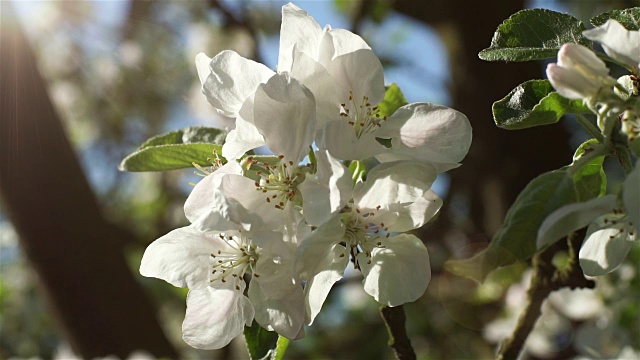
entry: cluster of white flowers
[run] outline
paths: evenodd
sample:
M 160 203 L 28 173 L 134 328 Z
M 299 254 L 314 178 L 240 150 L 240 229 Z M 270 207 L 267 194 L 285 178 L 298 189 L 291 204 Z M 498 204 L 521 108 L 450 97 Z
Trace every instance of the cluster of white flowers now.
M 640 32 L 628 30 L 615 20 L 610 19 L 603 25 L 584 32 L 585 37 L 600 43 L 609 57 L 632 70 L 632 74 L 624 76 L 617 80 L 609 76 L 609 70 L 603 61 L 591 50 L 581 45 L 573 44 L 564 44 L 558 54 L 558 63 L 548 65 L 547 74 L 554 88 L 563 96 L 570 99 L 582 99 L 598 117 L 598 125 L 603 134 L 605 143 L 611 144 L 621 133 L 627 140 L 629 145 L 640 140 L 638 136 L 640 132 L 640 96 L 638 96 L 638 71 L 640 67 Z M 546 246 L 573 231 L 588 226 L 586 236 L 579 253 L 580 263 L 585 275 L 596 276 L 606 274 L 617 268 L 625 258 L 638 234 L 640 227 L 640 161 L 637 161 L 633 170 L 628 173 L 622 187 L 620 196 L 608 195 L 584 202 L 567 205 L 552 213 L 544 222 L 538 232 L 538 247 Z
M 294 340 L 305 335 L 303 325 L 313 322 L 334 283 L 341 279 L 350 262 L 364 274 L 364 290 L 382 304 L 395 307 L 422 297 L 431 278 L 428 251 L 421 240 L 406 232 L 422 226 L 436 214 L 443 201 L 430 189 L 438 174 L 458 166 L 470 147 L 471 128 L 466 116 L 449 108 L 428 103 L 414 103 L 401 107 L 387 118 L 378 107 L 386 94 L 382 64 L 362 38 L 344 29 L 321 28 L 313 18 L 293 4 L 284 5 L 277 72 L 228 50 L 210 58 L 200 53 L 195 59 L 204 95 L 217 112 L 235 119 L 235 129 L 229 132 L 221 152 L 227 163 L 218 167 L 197 184 L 185 203 L 184 211 L 191 225 L 175 230 L 152 243 L 145 251 L 140 270 L 142 275 L 164 279 L 172 285 L 189 288 L 182 338 L 194 348 L 213 349 L 226 345 L 255 319 L 259 325 Z M 367 172 L 365 182 L 351 172 L 342 161 L 373 159 L 380 163 Z M 250 156 L 246 152 L 265 145 L 275 156 Z M 307 155 L 310 163 L 302 164 Z

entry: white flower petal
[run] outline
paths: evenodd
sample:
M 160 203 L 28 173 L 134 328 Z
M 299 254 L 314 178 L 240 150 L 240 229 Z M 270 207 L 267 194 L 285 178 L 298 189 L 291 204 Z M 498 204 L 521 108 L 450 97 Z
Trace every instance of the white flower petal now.
M 207 56 L 207 55 L 203 53 L 197 54 L 195 59 L 196 67 L 199 79 L 202 85 L 205 83 L 207 78 L 211 73 L 209 66 L 212 59 Z
M 220 185 L 222 178 L 225 174 L 233 174 L 242 175 L 243 171 L 241 166 L 236 161 L 230 161 L 212 173 L 208 175 L 198 182 L 191 192 L 185 203 L 184 208 L 185 214 L 188 220 L 193 223 L 200 217 L 210 210 L 212 202 L 215 200 L 214 192 L 219 190 Z
M 255 319 L 261 326 L 275 330 L 277 333 L 290 339 L 298 339 L 304 336 L 303 326 L 305 321 L 304 293 L 300 285 L 290 288 L 290 292 L 281 298 L 275 299 L 268 296 L 263 289 L 265 289 L 255 278 L 251 281 L 248 292 L 248 295 L 255 308 Z
M 235 223 L 240 224 L 247 230 L 272 230 L 281 226 L 286 217 L 284 211 L 274 208 L 274 206 L 266 201 L 267 194 L 261 192 L 256 190 L 255 181 L 246 177 L 239 175 L 230 174 L 226 176 L 221 180 L 219 189 L 228 203 L 228 211 L 223 213 L 223 217 Z
M 472 129 L 469 121 L 464 114 L 445 106 L 428 103 L 413 103 L 401 107 L 384 123 L 377 133 L 377 137 L 392 137 L 392 147 L 391 154 L 398 154 L 411 157 L 417 160 L 432 163 L 438 170 L 454 168 L 466 155 L 470 147 L 472 136 Z M 382 156 L 380 161 L 387 161 L 394 158 L 386 158 Z
M 415 301 L 423 295 L 430 281 L 431 275 L 429 256 L 428 252 L 422 241 L 413 235 L 401 234 L 387 239 L 384 249 L 379 247 L 373 250 L 370 264 L 363 252 L 357 256 L 364 277 L 364 290 L 380 303 L 390 306 L 398 306 L 408 302 Z
M 363 102 L 363 98 L 366 96 L 369 103 L 373 105 L 380 103 L 384 98 L 385 92 L 383 68 L 377 56 L 370 49 L 361 49 L 356 51 L 336 57 L 328 64 L 323 64 L 336 82 L 338 86 L 338 98 L 341 103 L 345 103 L 350 102 L 349 98 L 351 93 L 354 101 L 358 106 Z
M 333 213 L 343 208 L 351 198 L 352 192 L 352 181 L 351 174 L 347 168 L 327 151 L 320 150 L 315 153 L 317 160 L 318 169 L 316 174 L 307 174 L 305 179 L 298 187 L 303 197 L 303 208 L 304 216 L 308 224 L 318 226 L 328 220 Z
M 338 94 L 335 81 L 324 67 L 310 56 L 299 51 L 296 46 L 294 49 L 294 61 L 291 70 L 291 76 L 297 79 L 310 89 L 314 96 L 316 104 L 316 113 L 317 119 L 316 128 L 319 129 L 323 128 L 324 124 L 330 121 L 340 118 L 340 112 Z
M 587 78 L 607 77 L 609 73 L 609 70 L 603 60 L 602 60 L 590 49 L 582 45 L 570 43 L 566 43 L 561 47 L 558 53 L 558 66 L 565 68 L 571 69 L 576 72 Z
M 316 142 L 317 146 L 321 149 L 330 151 L 332 155 L 338 159 L 345 160 L 363 160 L 378 155 L 388 150 L 383 145 L 377 142 L 373 134 L 365 134 L 357 139 L 354 128 L 345 121 L 331 121 L 325 124 L 325 128 L 318 132 Z
M 318 49 L 323 31 L 320 26 L 308 13 L 292 3 L 289 3 L 282 7 L 282 19 L 280 35 L 280 49 L 278 61 L 278 72 L 290 71 L 293 62 L 292 55 L 292 50 L 295 46 L 300 51 L 306 53 L 317 60 Z
M 598 82 L 583 76 L 572 69 L 559 66 L 553 63 L 547 65 L 546 73 L 549 80 L 556 91 L 565 98 L 572 99 L 581 99 L 595 95 L 599 90 L 602 85 Z
M 323 270 L 319 272 L 308 281 L 305 286 L 305 291 L 306 321 L 308 325 L 312 324 L 315 318 L 320 311 L 333 285 L 343 277 L 345 269 L 349 262 L 349 256 L 340 257 L 340 255 L 345 253 L 344 248 L 340 245 L 333 245 L 329 252 L 325 254 L 318 254 L 318 256 L 325 255 L 321 260 L 323 264 Z
M 210 63 L 210 74 L 204 83 L 202 91 L 211 105 L 219 111 L 223 115 L 231 117 L 237 117 L 242 105 L 245 101 L 255 90 L 259 84 L 267 81 L 270 77 L 274 75 L 273 71 L 261 64 L 245 58 L 233 51 L 225 50 L 214 57 Z
M 537 245 L 538 249 L 545 247 L 551 244 L 574 231 L 582 228 L 588 225 L 595 219 L 603 214 L 610 213 L 616 206 L 616 199 L 615 195 L 606 195 L 606 196 L 595 198 L 586 202 L 569 204 L 561 207 L 550 214 L 543 222 L 538 230 L 537 239 Z
M 228 344 L 231 340 L 242 333 L 245 325 L 250 326 L 254 317 L 254 309 L 248 298 L 244 296 L 242 290 L 236 290 L 207 287 L 202 289 L 190 290 L 187 299 L 187 308 L 182 328 L 184 342 L 195 348 L 208 350 L 221 348 Z
M 619 229 L 615 227 L 611 227 L 610 223 L 605 224 L 603 219 L 608 216 L 605 215 L 592 223 L 587 230 L 586 236 L 579 253 L 579 259 L 580 265 L 585 275 L 592 276 L 598 276 L 606 274 L 614 270 L 623 262 L 633 243 L 628 237 L 627 233 L 621 233 Z
M 321 308 L 333 284 L 342 278 L 344 271 L 349 261 L 349 257 L 345 247 L 338 243 L 344 238 L 345 228 L 341 221 L 339 216 L 335 216 L 319 227 L 308 237 L 303 240 L 297 252 L 294 267 L 301 279 L 307 280 L 305 287 L 305 298 L 307 323 L 311 324 Z
M 391 221 L 382 221 L 386 224 L 388 224 L 389 232 L 404 232 L 418 228 L 427 223 L 439 210 L 443 203 L 442 199 L 432 190 L 428 190 L 423 196 L 412 203 L 408 205 L 397 205 L 388 207 L 390 211 L 397 212 L 398 216 L 397 218 Z
M 371 49 L 367 43 L 358 35 L 344 29 L 332 29 L 328 32 L 330 33 L 333 45 L 333 58 L 355 52 L 359 50 L 369 50 Z
M 255 95 L 254 110 L 254 124 L 265 140 L 266 144 L 275 155 L 284 155 L 284 160 L 298 164 L 306 155 L 313 140 L 316 127 L 315 103 L 313 95 L 306 87 L 287 73 L 274 75 L 266 84 L 259 85 Z
M 621 62 L 636 68 L 640 66 L 640 31 L 630 31 L 623 27 L 620 23 L 613 19 L 609 19 L 606 23 L 601 26 L 583 32 L 584 36 L 589 39 L 601 43 L 606 53 L 613 58 Z
M 209 278 L 213 263 L 210 255 L 219 249 L 211 238 L 209 238 L 203 233 L 190 226 L 176 229 L 156 240 L 147 247 L 141 260 L 140 273 L 144 276 L 162 279 L 175 286 L 195 289 L 209 286 Z
M 328 221 L 321 225 L 307 237 L 303 240 L 297 250 L 294 269 L 302 280 L 309 280 L 316 274 L 322 271 L 330 265 L 334 260 L 334 253 L 333 248 L 342 241 L 345 233 L 345 227 L 340 218 L 339 214 L 335 214 Z
M 235 160 L 244 155 L 249 150 L 262 146 L 266 144 L 264 137 L 260 133 L 254 123 L 254 103 L 255 93 L 252 93 L 242 105 L 239 115 L 236 119 L 236 128 L 228 133 L 222 148 L 222 155 L 229 161 Z
M 640 231 L 640 159 L 635 163 L 635 167 L 632 172 L 628 174 L 625 182 L 624 180 L 622 198 L 624 207 L 627 214 L 632 225 L 636 230 Z
M 283 235 L 279 232 L 258 232 L 252 234 L 253 243 L 260 247 L 260 255 L 255 267 L 254 275 L 259 274 L 253 278 L 252 282 L 258 282 L 261 286 L 265 297 L 276 299 L 280 299 L 291 293 L 292 289 L 300 286 L 299 283 L 293 273 L 294 253 L 283 240 Z
M 398 162 L 383 163 L 373 168 L 367 175 L 367 179 L 362 186 L 354 191 L 354 195 L 355 205 L 362 210 L 371 210 L 379 207 L 386 209 L 393 205 L 407 205 L 421 198 L 431 187 L 436 178 L 436 172 L 434 167 L 428 164 L 414 161 L 396 161 Z

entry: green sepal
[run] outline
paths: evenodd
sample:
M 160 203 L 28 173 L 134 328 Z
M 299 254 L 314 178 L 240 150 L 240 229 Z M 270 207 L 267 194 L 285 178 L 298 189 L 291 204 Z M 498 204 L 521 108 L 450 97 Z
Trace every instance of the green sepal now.
M 571 113 L 590 113 L 588 107 L 583 104 L 582 100 L 570 100 L 563 97 L 555 91 L 549 80 L 529 80 L 519 85 L 506 96 L 502 99 L 495 102 L 492 107 L 493 114 L 496 125 L 501 128 L 511 130 L 523 129 L 541 125 L 546 125 L 558 122 L 563 115 Z
M 251 360 L 266 359 L 271 359 L 273 354 L 277 353 L 278 340 L 279 336 L 276 332 L 267 330 L 262 327 L 254 320 L 250 327 L 245 326 L 244 335 L 247 347 Z
M 349 164 L 348 168 L 352 175 L 353 183 L 354 187 L 358 182 L 363 182 L 366 175 L 366 166 L 364 162 L 365 161 L 354 160 L 349 163 Z
M 271 360 L 282 360 L 284 359 L 284 355 L 289 345 L 290 341 L 288 338 L 281 336 L 278 337 L 277 345 L 275 351 L 276 352 L 273 352 L 271 356 Z
M 384 98 L 382 102 L 378 104 L 379 113 L 380 117 L 389 116 L 393 115 L 397 109 L 404 105 L 409 104 L 399 87 L 394 83 L 390 84 L 392 85 L 387 86 Z
M 617 21 L 627 29 L 627 30 L 636 31 L 640 29 L 640 7 L 631 8 L 622 10 L 614 10 L 600 14 L 590 19 L 591 24 L 595 26 L 600 26 L 604 24 L 609 19 L 613 19 Z
M 544 9 L 526 9 L 513 14 L 498 27 L 492 39 L 490 47 L 483 50 L 478 54 L 481 59 L 489 61 L 522 61 L 537 60 L 556 57 L 558 51 L 564 43 L 576 43 L 591 47 L 591 42 L 581 34 L 585 29 L 584 23 L 572 16 Z
M 214 149 L 219 155 L 227 133 L 219 129 L 204 127 L 189 127 L 150 138 L 131 154 L 124 158 L 119 166 L 119 170 L 133 172 L 163 171 L 194 167 L 193 163 L 203 166 L 212 165 L 206 159 L 213 157 Z
M 444 267 L 452 273 L 482 282 L 490 272 L 499 267 L 510 265 L 518 261 L 525 261 L 537 252 L 536 239 L 538 229 L 547 216 L 562 206 L 571 203 L 576 202 L 578 198 L 573 178 L 564 168 L 543 174 L 532 180 L 519 195 L 507 213 L 503 224 L 486 249 L 469 259 L 448 261 Z

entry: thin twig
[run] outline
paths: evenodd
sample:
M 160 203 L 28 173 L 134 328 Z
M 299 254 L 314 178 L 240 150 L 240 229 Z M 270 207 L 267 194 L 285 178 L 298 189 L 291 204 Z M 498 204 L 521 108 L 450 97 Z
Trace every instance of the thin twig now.
M 398 360 L 415 360 L 416 356 L 415 352 L 407 335 L 405 327 L 406 316 L 402 304 L 401 306 L 393 307 L 383 306 L 380 310 L 383 319 L 387 327 L 389 334 L 389 344 L 394 350 Z
M 604 138 L 600 130 L 597 126 L 592 123 L 581 114 L 576 114 L 576 118 L 578 122 L 581 126 L 582 125 L 585 130 L 589 132 L 591 136 L 592 136 L 600 142 L 602 143 L 604 140 Z
M 503 344 L 497 356 L 497 360 L 510 359 L 517 359 L 524 346 L 525 342 L 541 313 L 541 306 L 550 293 L 563 287 L 578 288 L 592 288 L 596 285 L 592 281 L 585 279 L 578 261 L 578 249 L 585 235 L 585 230 L 571 233 L 566 242 L 559 242 L 533 257 L 533 265 L 534 271 L 530 287 L 527 294 L 529 302 L 520 318 L 512 335 Z M 567 250 L 570 259 L 567 265 L 559 270 L 551 262 L 557 251 Z
M 358 6 L 352 18 L 351 27 L 351 31 L 354 33 L 359 34 L 362 21 L 364 20 L 367 14 L 368 8 L 372 6 L 372 0 L 360 0 L 356 6 Z

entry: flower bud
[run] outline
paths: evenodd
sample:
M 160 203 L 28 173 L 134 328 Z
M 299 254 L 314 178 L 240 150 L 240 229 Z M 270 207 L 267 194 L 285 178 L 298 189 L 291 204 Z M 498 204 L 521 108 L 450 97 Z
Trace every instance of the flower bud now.
M 609 71 L 604 62 L 597 57 L 591 50 L 581 45 L 568 43 L 563 45 L 559 51 L 557 64 L 549 64 L 546 71 L 548 78 L 556 90 L 563 96 L 570 99 L 580 99 L 594 96 L 604 87 L 608 87 L 615 83 L 614 79 L 608 76 Z

